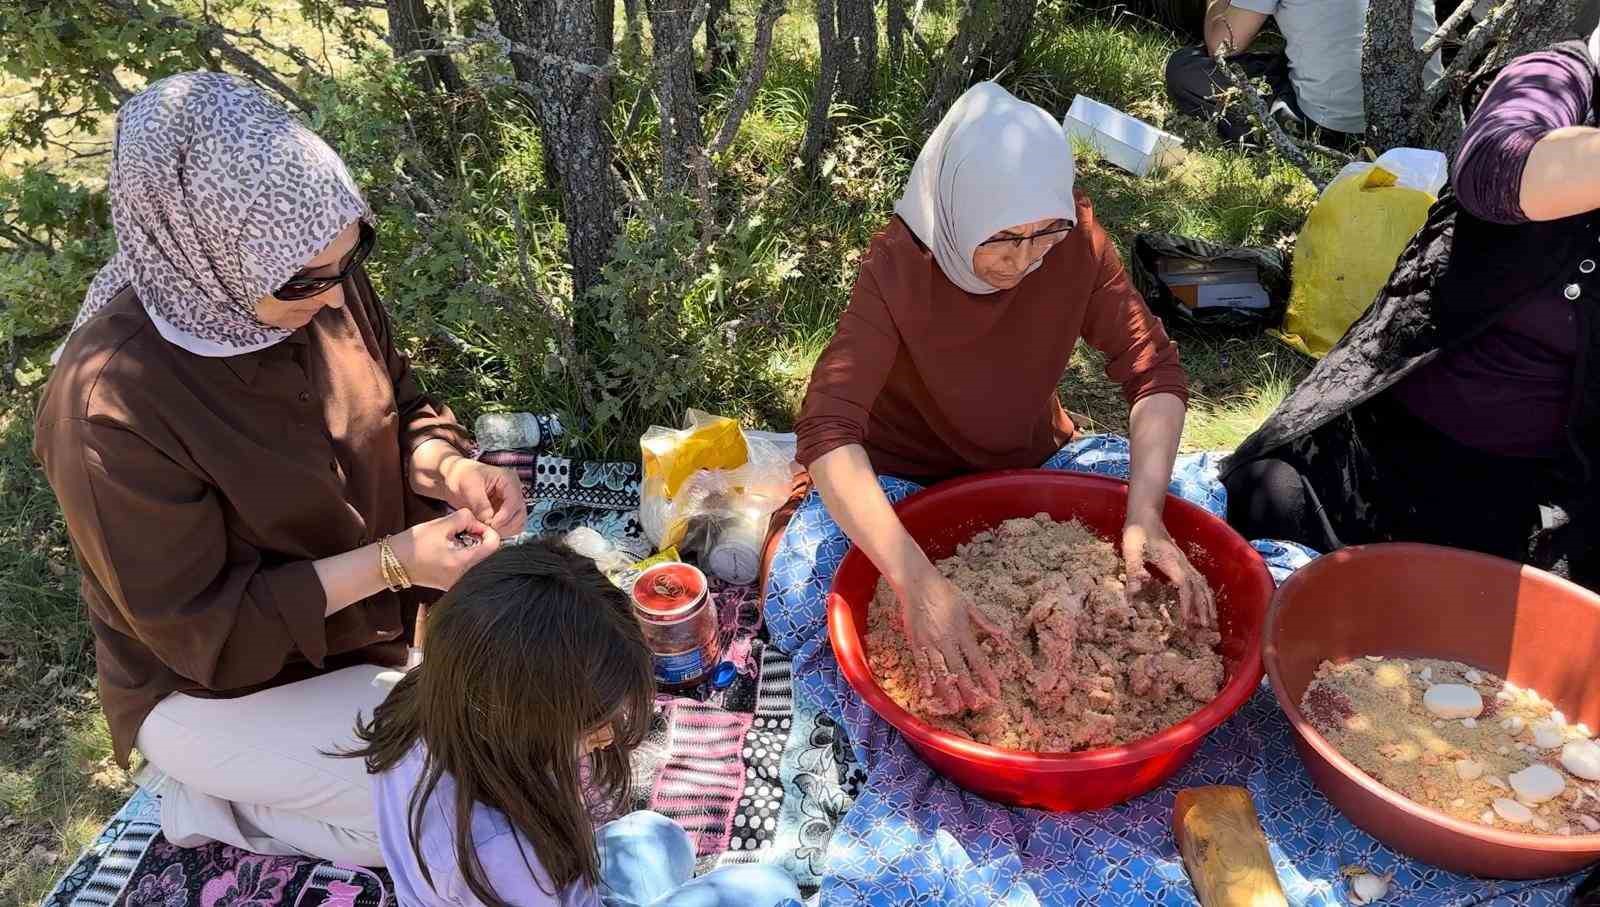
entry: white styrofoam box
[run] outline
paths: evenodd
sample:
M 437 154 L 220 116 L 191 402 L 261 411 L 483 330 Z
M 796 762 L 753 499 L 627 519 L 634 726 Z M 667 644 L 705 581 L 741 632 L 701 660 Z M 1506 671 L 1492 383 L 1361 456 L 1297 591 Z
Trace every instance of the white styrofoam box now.
M 1082 95 L 1077 95 L 1063 120 L 1063 128 L 1070 137 L 1081 139 L 1095 148 L 1106 161 L 1140 176 L 1176 162 L 1182 155 L 1182 140 L 1118 110 Z

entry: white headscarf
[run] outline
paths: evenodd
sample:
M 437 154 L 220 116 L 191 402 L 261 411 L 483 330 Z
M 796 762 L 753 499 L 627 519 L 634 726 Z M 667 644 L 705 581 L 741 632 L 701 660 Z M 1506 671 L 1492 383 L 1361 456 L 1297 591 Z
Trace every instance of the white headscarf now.
M 1073 194 L 1074 166 L 1071 146 L 1060 124 L 1045 110 L 1017 98 L 994 82 L 981 82 L 968 89 L 953 105 L 922 148 L 896 212 L 932 252 L 945 275 L 960 288 L 976 295 L 998 292 L 973 271 L 972 258 L 977 246 L 1000 230 L 1035 221 L 1051 219 L 1077 220 Z
M 1592 34 L 1589 40 L 1589 51 L 1592 59 L 1600 66 L 1600 28 L 1597 28 Z
M 267 94 L 239 78 L 212 72 L 193 72 L 162 79 L 128 101 L 118 114 L 108 190 L 118 250 L 94 279 L 74 323 L 74 331 L 130 285 L 164 339 L 199 356 L 226 357 L 262 349 L 284 340 L 291 332 L 261 323 L 254 314 L 257 302 L 283 284 L 358 219 L 371 217 L 369 209 L 339 156 Z

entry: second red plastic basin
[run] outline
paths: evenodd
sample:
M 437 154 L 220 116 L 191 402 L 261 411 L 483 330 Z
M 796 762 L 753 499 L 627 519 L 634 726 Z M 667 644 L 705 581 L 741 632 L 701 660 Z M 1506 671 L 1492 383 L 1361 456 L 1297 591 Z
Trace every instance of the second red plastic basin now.
M 896 705 L 873 680 L 863 639 L 869 606 L 881 574 L 858 548 L 848 552 L 835 578 L 828 601 L 828 633 L 842 673 L 862 700 L 904 735 L 910 745 L 931 767 L 961 786 L 996 802 L 1061 811 L 1081 811 L 1108 807 L 1144 794 L 1164 782 L 1190 759 L 1206 735 L 1239 709 L 1254 692 L 1263 676 L 1260 656 L 1263 622 L 1274 587 L 1264 564 L 1251 547 L 1222 521 L 1202 509 L 1169 495 L 1166 504 L 1166 526 L 1216 592 L 1227 682 L 1216 699 L 1175 726 L 1128 745 L 1065 754 L 1025 753 L 990 747 L 940 731 Z M 1026 470 L 973 476 L 940 485 L 905 500 L 895 508 L 905 527 L 933 560 L 945 558 L 978 533 L 1011 518 L 1047 513 L 1056 520 L 1077 519 L 1114 544 L 1119 542 L 1126 509 L 1127 484 L 1102 477 L 1054 471 Z

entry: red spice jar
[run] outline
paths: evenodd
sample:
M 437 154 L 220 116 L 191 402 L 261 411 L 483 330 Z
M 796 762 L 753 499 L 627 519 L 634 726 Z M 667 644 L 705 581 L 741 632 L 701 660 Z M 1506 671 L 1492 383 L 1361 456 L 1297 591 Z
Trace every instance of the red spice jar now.
M 702 683 L 716 667 L 720 654 L 720 643 L 716 613 L 704 574 L 694 566 L 682 563 L 667 563 L 650 567 L 634 581 L 630 597 L 652 655 L 655 679 L 659 688 L 670 692 L 690 689 Z

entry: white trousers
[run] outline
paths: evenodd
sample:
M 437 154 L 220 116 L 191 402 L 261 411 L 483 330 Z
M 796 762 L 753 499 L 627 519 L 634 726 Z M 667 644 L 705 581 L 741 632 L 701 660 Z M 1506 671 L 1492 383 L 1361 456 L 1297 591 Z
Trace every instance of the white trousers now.
M 375 812 L 363 760 L 325 755 L 356 748 L 354 729 L 358 714 L 367 720 L 392 687 L 379 679 L 386 669 L 375 666 L 357 666 L 239 698 L 207 699 L 180 694 L 168 695 L 144 721 L 135 743 L 149 764 L 139 781 L 160 796 L 163 833 L 176 846 L 196 846 L 215 840 L 260 854 L 309 856 L 355 866 L 382 866 Z

